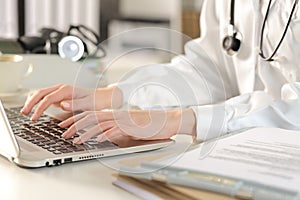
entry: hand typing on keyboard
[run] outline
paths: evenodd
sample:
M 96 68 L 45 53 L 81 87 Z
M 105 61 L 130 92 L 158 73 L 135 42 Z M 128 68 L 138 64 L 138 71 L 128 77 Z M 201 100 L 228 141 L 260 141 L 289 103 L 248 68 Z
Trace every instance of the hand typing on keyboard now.
M 88 127 L 88 130 L 83 134 L 73 140 L 74 144 L 80 144 L 96 136 L 98 141 L 102 142 L 106 140 L 112 140 L 120 135 L 129 137 L 136 140 L 152 140 L 169 138 L 178 133 L 182 133 L 187 134 L 192 131 L 194 122 L 193 111 L 189 108 L 184 110 L 167 110 L 169 111 L 161 110 L 120 110 L 98 111 L 87 111 L 72 117 L 60 123 L 59 126 L 63 128 L 69 127 L 67 131 L 64 132 L 62 136 L 67 139 L 74 136 L 78 131 Z
M 29 94 L 25 104 L 20 113 L 27 115 L 36 107 L 31 118 L 33 122 L 37 121 L 44 111 L 52 104 L 57 105 L 63 109 L 69 111 L 85 111 L 58 124 L 67 130 L 61 135 L 67 139 L 74 137 L 78 131 L 83 129 L 88 130 L 73 140 L 74 144 L 80 144 L 92 138 L 98 136 L 98 141 L 110 140 L 121 135 L 130 137 L 137 140 L 142 140 L 165 139 L 170 137 L 178 133 L 193 135 L 195 134 L 195 117 L 191 108 L 187 109 L 171 110 L 131 110 L 127 111 L 121 110 L 107 110 L 121 107 L 123 100 L 122 92 L 117 86 L 95 89 L 94 90 L 74 87 L 67 85 L 58 85 L 42 89 Z
M 27 115 L 32 111 L 34 106 L 37 105 L 36 109 L 35 109 L 31 118 L 32 121 L 37 121 L 44 111 L 51 105 L 55 105 L 60 107 L 64 110 L 69 111 L 83 111 L 100 110 L 114 107 L 115 108 L 121 106 L 121 96 L 120 91 L 117 91 L 116 87 L 103 88 L 95 89 L 88 89 L 75 87 L 68 85 L 60 84 L 50 87 L 41 89 L 33 92 L 29 94 L 26 101 L 24 106 L 21 110 L 21 113 Z M 112 105 L 112 96 L 114 96 L 114 105 Z

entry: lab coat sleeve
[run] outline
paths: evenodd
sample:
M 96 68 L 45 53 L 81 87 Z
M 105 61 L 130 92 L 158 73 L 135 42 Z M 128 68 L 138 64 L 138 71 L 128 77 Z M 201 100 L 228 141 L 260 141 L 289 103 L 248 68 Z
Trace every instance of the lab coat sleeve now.
M 185 47 L 186 55 L 180 55 L 174 58 L 171 63 L 161 64 L 157 64 L 140 67 L 128 73 L 128 77 L 125 77 L 123 81 L 120 81 L 117 85 L 123 93 L 123 103 L 129 105 L 137 107 L 141 109 L 166 108 L 185 108 L 194 105 L 198 105 L 211 104 L 225 101 L 230 93 L 232 87 L 226 86 L 229 82 L 223 80 L 226 78 L 226 74 L 224 74 L 219 70 L 219 66 L 210 58 L 199 44 L 200 40 L 192 40 Z
M 258 127 L 275 127 L 292 130 L 300 130 L 300 119 L 299 115 L 300 111 L 300 82 L 286 84 L 282 88 L 282 96 L 280 100 L 274 100 L 266 93 L 262 91 L 258 91 L 248 94 L 241 95 L 230 99 L 220 104 L 192 107 L 196 114 L 197 118 L 197 141 L 203 141 L 223 135 L 232 132 L 237 132 L 251 128 Z

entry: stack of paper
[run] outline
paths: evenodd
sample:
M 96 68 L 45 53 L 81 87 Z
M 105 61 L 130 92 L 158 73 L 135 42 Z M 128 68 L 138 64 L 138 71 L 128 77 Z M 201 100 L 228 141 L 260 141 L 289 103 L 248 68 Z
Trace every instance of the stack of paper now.
M 222 195 L 207 191 L 197 189 L 175 185 L 163 183 L 162 182 L 154 181 L 143 179 L 139 179 L 127 176 L 122 175 L 118 175 L 116 181 L 113 182 L 113 184 L 141 198 L 147 200 L 166 200 L 164 199 L 181 200 L 231 200 L 236 199 L 231 197 Z
M 163 166 L 160 161 L 156 161 L 141 163 L 139 167 L 139 172 L 143 169 L 146 171 L 152 169 L 158 169 L 148 173 L 122 173 L 128 176 L 134 177 L 140 181 L 144 178 L 151 180 L 156 180 L 167 183 L 163 187 L 173 191 L 177 186 L 185 186 L 201 190 L 209 191 L 238 198 L 247 199 L 300 199 L 300 132 L 283 130 L 274 128 L 256 128 L 244 132 L 204 143 L 191 150 L 186 152 L 183 156 L 168 166 Z M 115 184 L 122 182 L 128 185 L 134 185 L 127 179 L 121 178 Z M 154 189 L 158 190 L 155 186 L 160 184 L 147 181 Z M 164 164 L 169 162 L 164 160 Z M 176 188 L 175 190 L 180 193 Z

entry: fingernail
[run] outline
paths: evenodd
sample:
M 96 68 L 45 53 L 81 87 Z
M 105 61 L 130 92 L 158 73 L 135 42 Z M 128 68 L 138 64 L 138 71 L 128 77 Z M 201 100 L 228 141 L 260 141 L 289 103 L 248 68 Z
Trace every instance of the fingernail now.
M 31 121 L 36 121 L 37 119 L 37 115 L 35 114 L 33 114 L 31 118 L 30 117 Z
M 70 108 L 70 104 L 66 102 L 63 102 L 61 103 L 64 108 Z
M 99 142 L 101 142 L 105 141 L 105 137 L 103 135 L 99 135 L 96 140 Z
M 24 114 L 28 112 L 27 110 L 28 110 L 24 105 L 23 108 L 19 111 L 23 114 Z
M 20 111 L 20 113 L 24 114 L 24 110 L 25 111 L 23 107 Z
M 73 143 L 77 144 L 81 142 L 79 141 L 81 141 L 79 137 L 78 137 L 74 139 L 73 142 Z
M 62 122 L 61 121 L 58 125 L 58 126 L 62 127 L 64 123 Z
M 64 139 L 67 134 L 67 132 L 65 132 L 61 135 Z

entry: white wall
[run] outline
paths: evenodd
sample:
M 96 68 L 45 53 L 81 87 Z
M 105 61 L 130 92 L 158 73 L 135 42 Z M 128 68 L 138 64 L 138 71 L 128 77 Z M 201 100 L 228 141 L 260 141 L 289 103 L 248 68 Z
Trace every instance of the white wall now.
M 170 20 L 171 24 L 171 28 L 176 30 L 180 30 L 181 24 L 180 18 L 181 14 L 182 4 L 181 0 L 120 0 L 120 12 L 121 16 L 138 18 L 155 19 Z
M 0 0 L 0 38 L 16 38 L 18 35 L 18 22 L 17 18 L 18 14 L 17 7 L 17 0 Z
M 51 27 L 56 28 L 62 31 L 66 31 L 71 23 L 75 25 L 80 24 L 84 24 L 89 27 L 93 29 L 94 31 L 99 32 L 99 22 L 100 0 L 26 0 L 25 3 L 26 10 L 25 33 L 27 35 L 37 35 L 39 30 L 43 27 Z M 17 0 L 0 0 L 0 38 L 14 38 L 18 37 L 18 19 Z
M 26 0 L 26 29 L 25 31 L 26 35 L 37 35 L 39 30 L 43 27 L 49 27 L 58 29 L 62 31 L 67 31 L 70 24 L 74 25 L 83 24 L 90 28 L 96 32 L 99 32 L 99 22 L 100 0 Z
M 172 16 L 177 15 L 180 8 L 180 4 L 179 4 L 181 0 L 128 0 L 120 0 L 120 11 L 122 15 L 127 16 L 136 17 L 151 18 L 149 19 L 158 18 L 163 18 L 167 19 L 171 17 Z

